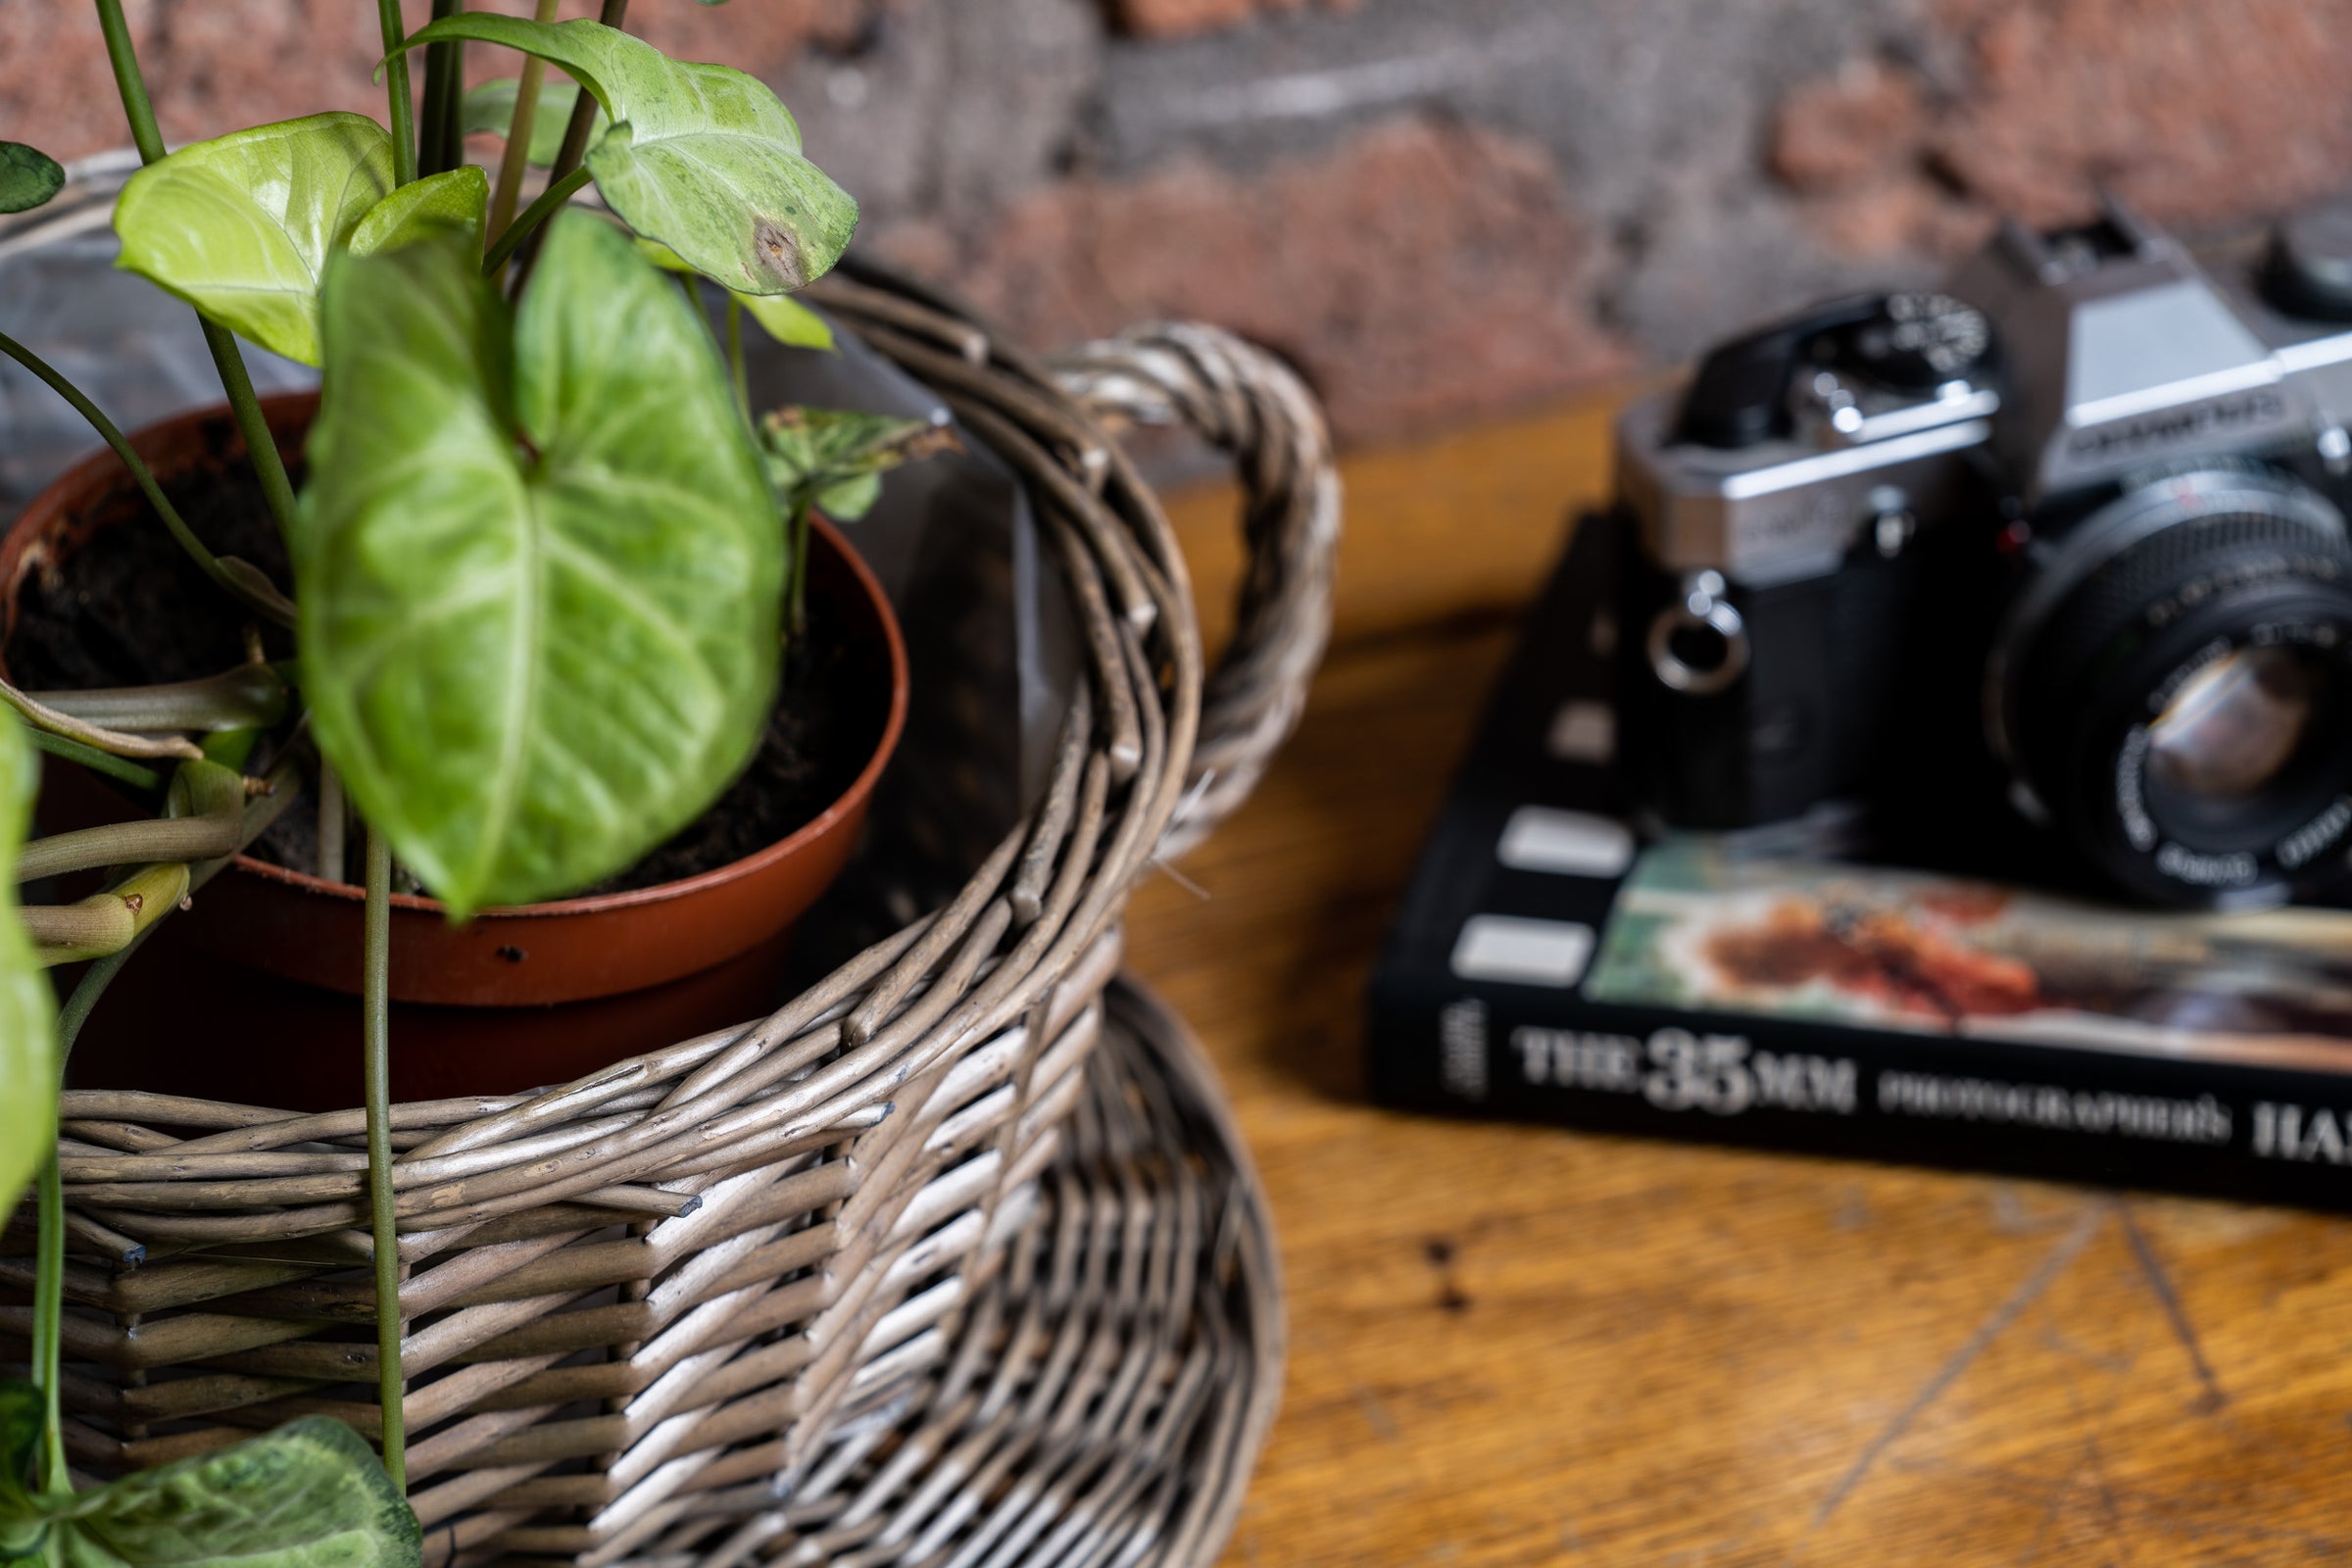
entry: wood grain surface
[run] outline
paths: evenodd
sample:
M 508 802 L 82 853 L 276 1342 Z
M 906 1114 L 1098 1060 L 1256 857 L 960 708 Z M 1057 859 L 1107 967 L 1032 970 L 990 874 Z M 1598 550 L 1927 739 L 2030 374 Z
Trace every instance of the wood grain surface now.
M 2352 1222 L 2293 1211 L 1536 1129 L 1447 1123 L 1372 1109 L 1361 1098 L 1359 1005 L 1372 956 L 1524 603 L 1563 539 L 1564 515 L 1606 486 L 1606 405 L 1598 404 L 1351 463 L 1338 638 L 1302 728 L 1250 806 L 1180 868 L 1146 885 L 1130 925 L 1132 963 L 1191 1020 L 1224 1073 L 1272 1194 L 1290 1293 L 1292 1349 L 1286 1403 L 1227 1559 L 1235 1564 L 1976 1565 L 2290 1564 L 2352 1561 Z M 1206 490 L 1178 502 L 1206 605 L 1233 580 L 1229 496 Z

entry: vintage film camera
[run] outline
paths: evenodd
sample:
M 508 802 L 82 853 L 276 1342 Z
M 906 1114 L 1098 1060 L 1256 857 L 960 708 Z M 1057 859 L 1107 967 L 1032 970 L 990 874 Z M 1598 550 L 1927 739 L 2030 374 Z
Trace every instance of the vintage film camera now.
M 2089 226 L 2040 234 L 2011 224 L 1942 291 L 1842 299 L 1767 325 L 1713 350 L 1685 392 L 1634 407 L 1618 429 L 1621 502 L 1636 539 L 1620 599 L 1621 753 L 1636 805 L 1669 826 L 1734 830 L 1861 802 L 1875 850 L 1927 863 L 2107 886 L 2158 903 L 2230 906 L 2327 896 L 2352 842 L 2352 208 L 2303 213 L 2261 236 L 2196 255 L 2113 203 Z

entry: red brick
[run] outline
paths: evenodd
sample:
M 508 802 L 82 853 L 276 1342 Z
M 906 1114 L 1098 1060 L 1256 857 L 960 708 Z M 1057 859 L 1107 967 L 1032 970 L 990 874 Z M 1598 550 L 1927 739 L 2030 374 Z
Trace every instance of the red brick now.
M 921 222 L 884 232 L 881 248 L 962 290 L 1029 344 L 1055 346 L 1154 317 L 1194 318 L 1226 325 L 1283 352 L 1312 379 L 1346 438 L 1386 437 L 1548 396 L 1624 368 L 1630 357 L 1586 311 L 1588 234 L 1566 204 L 1554 167 L 1541 150 L 1497 134 L 1406 119 L 1375 126 L 1331 152 L 1245 179 L 1198 162 L 1182 162 L 1127 184 L 1078 179 L 1038 191 L 999 216 L 960 231 Z
M 1940 0 L 1933 18 L 1962 67 L 1946 93 L 1933 95 L 1905 67 L 1878 67 L 1863 83 L 1843 75 L 1793 92 L 1777 118 L 1771 164 L 1786 183 L 1811 197 L 1826 237 L 1864 249 L 1908 245 L 1938 250 L 1969 242 L 1994 211 L 2041 223 L 2069 220 L 2089 212 L 2101 181 L 2157 220 L 2195 225 L 2234 220 L 2279 210 L 2345 186 L 2352 150 L 2352 0 Z
M 1774 128 L 1769 160 L 1774 172 L 1793 188 L 1810 193 L 1849 189 L 1901 171 L 1917 159 L 1927 121 L 1923 87 L 1914 73 L 1867 60 L 1855 60 L 1831 78 L 1797 90 L 1781 106 Z
M 1208 31 L 1243 22 L 1261 11 L 1301 9 L 1307 0 L 1111 0 L 1114 20 L 1125 31 L 1151 37 L 1177 37 Z M 1319 0 L 1324 9 L 1344 11 L 1355 9 L 1362 0 Z

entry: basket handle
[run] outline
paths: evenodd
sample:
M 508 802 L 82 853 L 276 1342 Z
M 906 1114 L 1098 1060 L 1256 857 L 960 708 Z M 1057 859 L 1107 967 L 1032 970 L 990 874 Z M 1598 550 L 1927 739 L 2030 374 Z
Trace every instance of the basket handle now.
M 1105 423 L 1183 424 L 1231 459 L 1244 490 L 1243 528 L 1250 559 L 1240 589 L 1235 634 L 1204 685 L 1201 717 L 1187 790 L 1159 844 L 1158 856 L 1168 859 L 1189 850 L 1247 798 L 1297 722 L 1330 635 L 1335 561 L 1341 526 L 1341 485 L 1319 404 L 1297 375 L 1275 356 L 1219 328 L 1190 321 L 1144 324 L 1054 357 L 1051 368 L 1063 390 Z

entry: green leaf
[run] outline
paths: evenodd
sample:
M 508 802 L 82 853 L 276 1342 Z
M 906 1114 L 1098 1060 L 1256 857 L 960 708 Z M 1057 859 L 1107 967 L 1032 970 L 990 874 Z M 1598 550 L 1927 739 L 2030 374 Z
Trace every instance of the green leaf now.
M 421 1536 L 416 1517 L 392 1484 L 371 1447 L 349 1427 L 330 1418 L 313 1415 L 228 1448 L 142 1471 L 50 1507 L 60 1535 L 59 1556 L 64 1568 L 190 1568 L 203 1564 L 235 1564 L 237 1568 L 415 1568 L 421 1560 Z
M 37 777 L 37 759 L 14 713 L 0 712 L 0 863 L 12 873 L 0 879 L 0 1216 L 11 1212 L 45 1150 L 54 1142 L 57 1097 L 54 995 L 39 969 L 30 941 L 17 913 L 13 869 L 25 839 Z M 5 1424 L 0 1422 L 0 1453 L 5 1451 Z
M 765 295 L 797 289 L 833 267 L 857 226 L 857 204 L 802 154 L 798 127 L 775 94 L 756 77 L 724 66 L 674 62 L 639 38 L 586 20 L 551 24 L 482 13 L 463 13 L 433 22 L 408 38 L 410 48 L 449 38 L 500 43 L 547 60 L 577 79 L 605 109 L 613 123 L 586 154 L 586 163 L 607 204 L 639 233 L 664 242 L 698 270 L 737 292 Z
M 66 177 L 62 167 L 38 150 L 22 143 L 0 140 L 0 215 L 32 210 L 51 200 L 63 187 Z
M 526 152 L 526 161 L 531 167 L 550 168 L 558 157 L 580 90 L 576 82 L 549 76 L 543 80 Z M 514 109 L 519 93 L 519 79 L 514 76 L 485 80 L 467 88 L 463 99 L 462 123 L 466 134 L 489 133 L 504 137 L 511 127 Z M 600 109 L 593 118 L 590 132 L 591 145 L 610 126 L 611 121 Z
M 925 420 L 846 411 L 789 408 L 768 415 L 760 423 L 760 434 L 768 476 L 788 509 L 810 504 L 838 521 L 852 521 L 863 515 L 880 496 L 880 475 L 906 463 L 957 447 L 953 432 Z
M 705 808 L 748 759 L 768 714 L 775 682 L 783 553 L 775 507 L 706 328 L 694 309 L 601 218 L 569 211 L 555 218 L 517 322 L 459 248 L 439 243 L 335 262 L 324 298 L 325 398 L 310 438 L 311 473 L 294 540 L 302 682 L 319 742 L 366 816 L 454 913 L 561 896 L 625 867 Z
M 821 316 L 788 295 L 759 295 L 729 291 L 772 339 L 787 346 L 837 352 L 837 347 L 831 328 Z M 639 236 L 634 242 L 638 252 L 659 267 L 673 272 L 694 274 L 698 272 L 665 244 Z
M 190 303 L 212 319 L 281 355 L 313 366 L 318 363 L 316 300 L 328 257 L 347 243 L 368 214 L 394 188 L 389 135 L 376 122 L 361 115 L 333 112 L 249 129 L 189 146 L 138 171 L 126 183 L 117 204 L 114 222 L 122 244 L 118 266 L 148 277 Z
M 879 499 L 881 487 L 880 474 L 866 473 L 832 484 L 817 493 L 814 499 L 817 510 L 838 521 L 854 521 L 863 516 Z
M 368 213 L 348 238 L 348 247 L 358 255 L 394 249 L 450 231 L 465 235 L 477 259 L 481 253 L 489 194 L 488 175 L 478 167 L 465 166 L 397 188 Z

